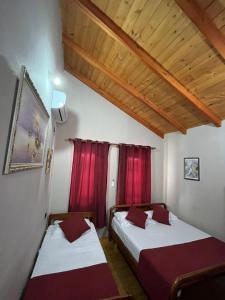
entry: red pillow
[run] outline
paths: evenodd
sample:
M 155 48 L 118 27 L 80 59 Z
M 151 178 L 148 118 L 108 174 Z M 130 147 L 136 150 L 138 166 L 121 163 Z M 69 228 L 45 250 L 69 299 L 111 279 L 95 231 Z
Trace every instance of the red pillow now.
M 130 207 L 130 208 L 126 217 L 126 219 L 132 222 L 137 226 L 145 229 L 145 223 L 148 216 L 144 211 L 135 207 Z
M 79 214 L 74 214 L 76 215 L 71 215 L 66 219 L 63 222 L 59 223 L 59 225 L 64 233 L 65 236 L 69 242 L 72 242 L 79 238 L 83 233 L 89 229 L 90 229 L 90 227 L 86 222 Z
M 153 207 L 153 214 L 152 219 L 160 223 L 167 224 L 165 225 L 170 225 L 169 220 L 169 211 L 166 209 L 158 205 L 157 205 Z

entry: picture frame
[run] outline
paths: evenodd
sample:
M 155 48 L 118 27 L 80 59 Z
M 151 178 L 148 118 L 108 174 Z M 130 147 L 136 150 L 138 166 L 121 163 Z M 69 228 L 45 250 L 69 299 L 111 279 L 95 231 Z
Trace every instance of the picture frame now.
M 9 134 L 7 149 L 3 174 L 8 174 L 29 169 L 39 168 L 43 166 L 45 147 L 48 125 L 49 115 L 41 99 L 30 78 L 25 66 L 22 66 L 15 102 Z
M 198 181 L 200 181 L 200 159 L 197 157 L 191 157 L 189 158 L 184 158 L 184 179 Z
M 51 149 L 49 148 L 47 152 L 46 162 L 45 169 L 45 174 L 48 174 L 50 170 L 51 164 L 53 153 L 53 149 Z

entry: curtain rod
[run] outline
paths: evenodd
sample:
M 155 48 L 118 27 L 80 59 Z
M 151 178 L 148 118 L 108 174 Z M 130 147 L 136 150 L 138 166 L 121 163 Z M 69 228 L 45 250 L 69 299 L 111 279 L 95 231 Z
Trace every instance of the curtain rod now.
M 110 146 L 114 146 L 117 147 L 121 144 L 115 143 L 109 143 Z M 63 141 L 74 142 L 72 141 L 76 139 L 68 138 Z M 156 150 L 156 147 L 146 146 L 142 146 L 145 147 L 150 147 L 152 151 L 153 150 Z M 89 141 L 87 140 L 82 140 L 85 141 Z M 138 145 L 133 145 L 136 146 L 140 146 Z M 129 145 L 131 144 L 126 144 Z

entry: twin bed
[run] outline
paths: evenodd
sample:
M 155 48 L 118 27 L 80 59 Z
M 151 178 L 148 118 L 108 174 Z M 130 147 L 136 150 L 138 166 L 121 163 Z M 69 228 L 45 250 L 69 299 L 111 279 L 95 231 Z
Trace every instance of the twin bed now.
M 108 265 L 94 226 L 90 219 L 92 220 L 94 216 L 93 213 L 88 212 L 86 213 L 77 213 L 59 214 L 51 215 L 49 219 L 49 223 L 54 225 L 49 225 L 38 254 L 38 257 L 30 279 L 25 290 L 23 300 L 77 300 L 122 299 L 132 299 L 132 296 L 120 296 L 116 285 Z M 82 215 L 90 228 L 85 232 L 76 240 L 70 243 L 65 237 L 59 225 L 59 221 L 67 218 L 72 215 Z
M 170 226 L 156 222 L 152 218 L 152 210 L 156 204 L 137 205 L 137 207 L 147 212 L 148 216 L 144 229 L 134 225 L 126 219 L 130 205 L 121 205 L 112 207 L 110 211 L 109 238 L 115 241 L 139 279 L 150 299 L 154 300 L 197 299 L 206 299 L 201 297 L 195 298 L 182 298 L 187 287 L 206 280 L 208 285 L 212 278 L 225 276 L 225 243 L 212 237 L 192 226 L 185 223 L 170 213 L 169 218 Z M 67 300 L 134 299 L 129 295 L 120 296 L 107 262 L 93 223 L 94 214 L 90 212 L 72 213 L 50 215 L 48 228 L 39 251 L 37 260 L 30 279 L 25 290 L 23 300 Z M 68 241 L 58 222 L 72 216 L 85 218 L 86 223 L 90 228 L 83 233 L 80 237 L 73 242 Z M 225 295 L 219 291 L 215 299 L 225 299 Z M 165 204 L 158 204 L 165 208 Z
M 169 214 L 170 226 L 156 222 L 152 218 L 152 211 L 154 205 L 145 204 L 136 206 L 148 212 L 148 216 L 145 229 L 135 226 L 126 219 L 127 212 L 131 206 L 127 205 L 119 205 L 111 208 L 110 215 L 109 234 L 109 238 L 114 240 L 136 274 L 149 297 L 153 300 L 172 300 L 182 298 L 185 288 L 205 280 L 209 283 L 212 278 L 225 275 L 225 243 L 212 237 L 192 226 L 180 220 L 171 213 Z M 218 292 L 221 297 L 216 299 L 225 299 L 225 288 L 222 293 Z M 160 205 L 166 208 L 165 204 L 160 203 Z M 204 298 L 195 298 L 199 300 Z

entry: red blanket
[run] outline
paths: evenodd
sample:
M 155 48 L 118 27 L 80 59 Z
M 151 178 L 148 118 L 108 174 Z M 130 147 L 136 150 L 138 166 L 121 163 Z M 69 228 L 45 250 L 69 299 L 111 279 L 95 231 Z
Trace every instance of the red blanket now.
M 205 268 L 223 263 L 225 263 L 225 243 L 214 238 L 212 237 L 187 243 L 152 249 L 146 249 L 141 251 L 138 267 L 138 275 L 147 293 L 148 293 L 152 300 L 168 300 L 170 289 L 177 276 Z
M 84 268 L 63 272 L 51 274 L 44 275 L 32 278 L 28 283 L 25 293 L 24 300 L 90 300 L 98 300 L 103 298 L 116 296 L 118 295 L 118 291 L 109 268 L 106 263 L 104 264 L 100 264 Z

